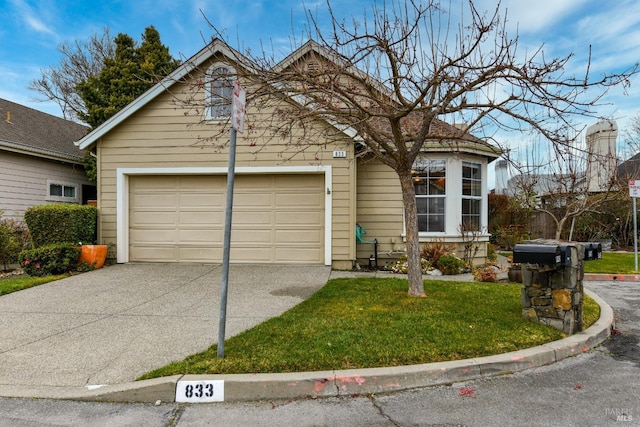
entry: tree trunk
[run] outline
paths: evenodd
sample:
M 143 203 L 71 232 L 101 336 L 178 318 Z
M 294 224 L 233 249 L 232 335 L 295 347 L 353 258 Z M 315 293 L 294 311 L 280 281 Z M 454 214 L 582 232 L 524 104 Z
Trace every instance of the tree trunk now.
M 407 273 L 408 277 L 408 292 L 409 296 L 425 296 L 424 287 L 422 276 L 420 253 L 420 248 L 417 217 L 417 209 L 414 185 L 410 169 L 408 172 L 398 173 L 400 180 L 402 191 L 406 228 L 406 244 L 408 269 Z
M 557 222 L 555 234 L 555 240 L 559 240 L 561 239 L 561 235 L 564 227 L 564 225 L 567 219 L 567 217 L 565 216 Z

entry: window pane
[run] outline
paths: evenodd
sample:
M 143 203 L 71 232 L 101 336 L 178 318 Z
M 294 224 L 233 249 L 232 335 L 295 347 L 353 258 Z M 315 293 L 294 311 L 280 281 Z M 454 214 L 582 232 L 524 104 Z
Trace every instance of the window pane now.
M 419 231 L 428 231 L 428 219 L 427 215 L 418 215 L 418 227 Z
M 433 198 L 429 200 L 429 213 L 432 214 L 444 214 L 444 199 L 442 198 Z
M 427 194 L 427 190 L 426 181 L 424 178 L 420 177 L 415 177 L 414 180 L 414 186 L 416 195 L 425 195 Z
M 432 215 L 430 216 L 429 217 L 429 231 L 432 232 L 443 232 L 444 230 L 444 215 Z
M 420 214 L 424 214 L 428 213 L 428 204 L 429 198 L 420 197 L 416 198 L 417 208 L 418 213 Z
M 445 189 L 446 181 L 444 177 L 440 178 L 430 178 L 429 181 L 429 190 L 428 190 L 430 195 L 444 195 L 445 193 Z
M 50 191 L 49 191 L 51 196 L 60 196 L 60 198 L 63 194 L 63 192 L 62 185 L 54 184 L 50 184 Z
M 64 186 L 64 197 L 75 198 L 75 187 Z

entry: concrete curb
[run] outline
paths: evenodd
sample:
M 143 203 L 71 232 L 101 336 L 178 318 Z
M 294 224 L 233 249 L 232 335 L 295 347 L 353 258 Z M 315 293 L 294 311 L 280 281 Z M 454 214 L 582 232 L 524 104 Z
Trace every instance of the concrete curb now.
M 592 273 L 584 273 L 584 281 L 615 281 L 636 282 L 640 282 L 640 274 L 614 274 Z
M 32 387 L 30 396 L 25 396 L 16 388 L 13 397 L 34 397 L 91 401 L 144 402 L 153 403 L 158 401 L 175 402 L 177 381 L 224 381 L 224 402 L 325 397 L 379 393 L 422 387 L 455 383 L 486 377 L 507 374 L 550 364 L 587 351 L 597 346 L 609 337 L 614 323 L 613 309 L 593 292 L 586 291 L 601 307 L 600 319 L 587 330 L 563 339 L 532 348 L 498 355 L 462 360 L 416 365 L 349 370 L 270 374 L 202 375 L 192 375 L 176 376 L 105 386 L 92 390 L 79 390 L 76 386 L 73 390 L 53 389 L 38 390 L 38 395 L 34 396 Z

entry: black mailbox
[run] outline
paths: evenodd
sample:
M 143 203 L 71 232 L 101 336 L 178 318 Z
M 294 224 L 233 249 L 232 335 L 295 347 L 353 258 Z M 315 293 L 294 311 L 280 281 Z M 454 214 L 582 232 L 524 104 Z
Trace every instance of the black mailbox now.
M 597 242 L 584 242 L 585 252 L 584 257 L 584 261 L 602 259 L 602 247 L 601 243 Z
M 572 262 L 571 255 L 572 251 L 569 249 L 576 246 L 570 245 L 566 245 L 562 244 L 564 245 L 560 245 L 561 253 L 561 264 L 564 266 L 570 266 Z
M 561 249 L 560 245 L 528 244 L 516 244 L 513 251 L 513 263 L 532 264 L 536 264 L 556 268 L 560 267 L 562 259 L 561 254 Z

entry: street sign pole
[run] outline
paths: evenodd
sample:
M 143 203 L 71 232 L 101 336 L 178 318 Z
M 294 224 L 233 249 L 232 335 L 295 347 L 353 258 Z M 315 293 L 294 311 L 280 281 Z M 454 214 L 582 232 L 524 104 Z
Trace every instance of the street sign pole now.
M 224 347 L 226 324 L 226 315 L 230 253 L 231 230 L 232 214 L 233 197 L 235 174 L 236 130 L 231 128 L 230 135 L 230 150 L 228 171 L 227 178 L 227 186 L 226 205 L 223 250 L 223 255 L 220 306 L 218 339 L 217 356 L 224 359 Z
M 635 268 L 635 272 L 638 272 L 638 255 L 637 222 L 637 214 L 636 201 L 636 197 L 633 197 L 633 208 L 634 230 L 634 250 Z
M 236 146 L 237 132 L 243 133 L 244 124 L 245 102 L 246 95 L 244 90 L 237 81 L 234 84 L 232 103 L 232 129 L 230 130 L 229 161 L 227 179 L 227 186 L 223 254 L 219 324 L 217 354 L 218 358 L 224 358 L 224 347 L 226 324 L 226 316 L 230 254 L 231 230 L 233 206 L 233 197 L 235 176 Z
M 640 195 L 640 180 L 629 180 L 629 193 L 633 200 L 633 211 L 634 233 L 634 252 L 635 268 L 635 272 L 638 272 L 638 257 L 637 226 L 637 213 L 636 200 Z

